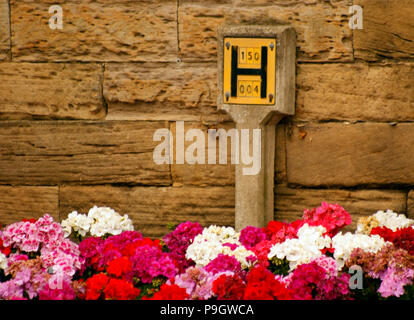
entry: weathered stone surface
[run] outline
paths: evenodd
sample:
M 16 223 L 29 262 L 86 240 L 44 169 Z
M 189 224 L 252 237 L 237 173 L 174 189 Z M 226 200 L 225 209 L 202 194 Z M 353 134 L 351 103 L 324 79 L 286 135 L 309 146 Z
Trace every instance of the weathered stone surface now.
M 135 229 L 141 231 L 145 236 L 160 237 L 169 232 L 166 227 L 167 223 L 179 223 L 187 221 L 197 221 L 205 226 L 213 224 L 234 226 L 234 187 L 211 187 L 207 188 L 189 187 L 135 187 L 131 188 L 123 187 L 99 186 L 94 187 L 84 186 L 65 186 L 60 188 L 60 213 L 63 220 L 72 210 L 85 213 L 94 205 L 111 207 L 121 214 L 128 214 L 134 223 Z
M 411 0 L 354 0 L 354 5 L 360 5 L 363 9 L 363 30 L 354 30 L 354 50 L 355 58 L 359 58 L 371 61 L 387 58 L 393 59 L 414 58 L 414 2 Z
M 412 191 L 409 191 L 407 199 L 407 216 L 412 219 L 414 219 L 414 190 L 410 190 Z
M 180 55 L 187 60 L 201 60 L 215 61 L 217 56 L 217 27 L 223 23 L 246 24 L 291 24 L 296 30 L 297 35 L 298 57 L 299 61 L 353 61 L 352 38 L 352 31 L 349 27 L 348 23 L 350 15 L 348 10 L 353 1 L 345 0 L 334 1 L 312 0 L 286 1 L 282 0 L 268 0 L 251 2 L 235 0 L 220 1 L 216 0 L 200 1 L 184 0 L 179 2 L 178 20 Z
M 49 121 L 2 121 L 0 125 L 0 184 L 13 184 L 34 185 L 45 184 L 49 185 L 70 183 L 87 184 L 118 183 L 152 185 L 171 185 L 169 165 L 155 165 L 153 158 L 153 150 L 157 144 L 153 140 L 153 135 L 156 130 L 162 128 L 168 128 L 168 122 L 123 122 L 107 121 L 101 122 L 61 121 L 57 122 Z
M 275 183 L 278 184 L 286 183 L 286 140 L 285 131 L 286 125 L 283 123 L 279 123 L 276 127 L 276 142 L 275 149 L 276 147 L 275 154 Z
M 300 128 L 295 125 L 289 130 L 286 143 L 287 151 L 287 177 L 288 183 L 309 186 L 329 186 L 384 185 L 400 184 L 409 185 L 414 184 L 414 156 L 412 147 L 414 143 L 414 125 L 409 123 L 400 124 L 393 126 L 389 124 L 371 123 L 345 124 L 341 122 L 340 123 L 308 124 Z
M 105 116 L 105 110 L 102 97 L 102 67 L 97 64 L 72 64 L 50 63 L 41 64 L 35 63 L 2 63 L 0 69 L 0 119 L 99 119 Z
M 321 202 L 336 203 L 340 205 L 352 215 L 352 223 L 346 230 L 355 230 L 357 221 L 359 217 L 368 216 L 373 214 L 380 210 L 385 210 L 390 209 L 399 213 L 406 213 L 406 192 L 395 190 L 359 190 L 353 191 L 349 190 L 329 189 L 295 189 L 284 186 L 277 186 L 275 197 L 275 219 L 282 221 L 293 221 L 302 217 L 304 209 L 311 209 L 321 205 Z
M 0 0 L 0 61 L 4 60 L 8 60 L 10 57 L 10 30 L 9 15 L 9 11 L 8 0 Z
M 23 61 L 175 61 L 177 57 L 176 0 L 136 1 L 125 0 L 109 1 L 105 0 L 97 1 L 68 1 L 61 0 L 53 1 L 11 0 L 12 18 L 13 59 Z M 48 13 L 48 9 L 53 4 L 61 5 L 63 12 L 63 29 L 53 30 L 49 28 L 49 20 L 52 15 Z
M 198 120 L 221 121 L 229 118 L 225 115 L 219 115 L 216 108 L 217 92 L 217 69 L 216 64 L 160 63 L 126 64 L 110 64 L 106 65 L 104 85 L 104 95 L 108 105 L 108 115 L 107 119 L 122 120 L 126 119 L 131 120 Z
M 363 63 L 355 64 L 298 64 L 297 87 L 296 120 L 328 120 L 332 119 L 345 120 L 390 121 L 414 121 L 414 64 L 402 64 L 370 65 Z
M 50 215 L 57 221 L 59 220 L 58 201 L 58 187 L 48 187 L 4 186 L 0 186 L 0 224 L 4 225 L 19 221 L 24 218 L 28 219 L 33 218 L 38 218 L 42 216 L 46 213 Z
M 220 144 L 218 134 L 216 137 L 216 164 L 208 164 L 208 129 L 216 129 L 217 131 L 220 129 L 229 130 L 235 127 L 234 123 L 222 123 L 224 124 L 210 126 L 195 122 L 184 122 L 185 135 L 190 129 L 200 129 L 204 133 L 205 141 L 205 164 L 188 164 L 185 160 L 185 164 L 176 164 L 177 153 L 176 140 L 177 142 L 176 128 L 176 122 L 171 122 L 171 132 L 174 139 L 174 161 L 171 167 L 173 186 L 189 185 L 206 186 L 234 186 L 235 180 L 235 165 L 231 163 L 231 139 L 228 137 L 227 144 L 227 164 L 219 164 L 219 152 Z M 184 146 L 184 152 L 187 150 L 188 146 L 192 144 L 192 141 L 185 141 Z

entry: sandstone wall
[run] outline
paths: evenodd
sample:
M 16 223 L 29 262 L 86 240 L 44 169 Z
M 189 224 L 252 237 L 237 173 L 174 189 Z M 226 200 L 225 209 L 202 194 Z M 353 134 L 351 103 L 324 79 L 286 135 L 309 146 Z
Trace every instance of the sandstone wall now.
M 166 233 L 166 223 L 196 220 L 204 224 L 234 224 L 234 165 L 155 165 L 151 153 L 158 143 L 152 140 L 153 132 L 161 127 L 175 130 L 175 120 L 185 120 L 186 128 L 229 128 L 233 126 L 228 117 L 216 112 L 217 74 L 217 28 L 221 23 L 291 24 L 297 31 L 297 93 L 296 116 L 284 119 L 277 129 L 275 219 L 291 220 L 300 216 L 304 208 L 312 208 L 322 201 L 339 202 L 355 217 L 372 214 L 379 209 L 391 209 L 414 217 L 414 84 L 414 0 L 154 0 L 0 0 L 0 222 L 9 223 L 25 217 L 37 217 L 47 212 L 60 220 L 73 210 L 84 212 L 93 204 L 109 206 L 132 217 L 137 228 L 152 237 Z M 364 8 L 364 30 L 352 30 L 348 24 L 350 18 L 349 7 L 356 4 Z M 54 4 L 62 5 L 63 12 L 63 30 L 50 30 L 48 7 Z

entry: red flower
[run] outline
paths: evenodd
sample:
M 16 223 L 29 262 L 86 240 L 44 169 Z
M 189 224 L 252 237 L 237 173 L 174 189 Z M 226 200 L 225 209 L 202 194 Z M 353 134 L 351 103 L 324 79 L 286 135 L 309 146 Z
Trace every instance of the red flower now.
M 285 227 L 285 223 L 278 221 L 271 221 L 266 225 L 268 226 L 264 229 L 267 236 L 269 240 L 271 239 L 272 235 L 273 235 L 277 233 Z
M 213 282 L 213 291 L 217 296 L 219 300 L 240 300 L 243 298 L 245 286 L 242 280 L 239 276 L 235 275 L 236 276 L 229 276 L 224 274 L 219 277 Z
M 285 223 L 277 221 L 270 221 L 267 226 L 264 230 L 266 234 L 268 240 L 269 240 L 273 243 L 281 243 L 288 239 L 296 238 L 298 229 L 303 226 L 305 222 L 299 219 L 290 223 Z
M 104 289 L 105 285 L 109 282 L 109 278 L 106 274 L 102 273 L 101 273 L 94 275 L 86 281 L 86 300 L 95 300 L 99 299 Z
M 414 255 L 414 229 L 410 227 L 406 228 L 398 229 L 395 232 L 388 228 L 384 227 L 377 227 L 372 229 L 370 234 L 375 236 L 375 234 L 379 235 L 387 241 L 391 242 L 398 248 L 404 249 L 410 253 L 408 254 Z
M 151 300 L 184 300 L 188 298 L 189 296 L 186 291 L 186 289 L 180 287 L 174 284 L 163 284 L 158 292 L 155 293 L 152 298 L 148 299 Z
M 22 219 L 22 222 L 25 222 L 36 223 L 37 220 L 33 218 L 29 219 Z
M 9 255 L 11 252 L 11 248 L 9 247 L 4 247 L 3 245 L 3 241 L 0 237 L 0 252 L 7 256 L 9 256 Z
M 104 289 L 105 299 L 110 300 L 132 300 L 137 299 L 140 293 L 140 290 L 134 287 L 131 283 L 121 279 L 116 279 L 112 278 L 114 279 L 110 279 Z
M 137 240 L 125 246 L 125 247 L 121 252 L 123 256 L 134 256 L 137 248 L 146 245 L 153 247 L 160 248 L 158 249 L 162 250 L 162 247 L 160 243 L 160 240 L 153 240 L 149 238 L 142 238 L 144 239 Z
M 120 257 L 122 258 L 118 258 L 111 261 L 107 264 L 107 270 L 108 274 L 116 277 L 120 277 L 132 271 L 132 265 L 130 261 L 127 257 Z
M 247 300 L 291 300 L 291 294 L 289 290 L 279 281 L 275 279 L 273 274 L 270 271 L 263 267 L 259 266 L 251 270 L 247 276 L 247 285 L 244 292 L 244 299 Z

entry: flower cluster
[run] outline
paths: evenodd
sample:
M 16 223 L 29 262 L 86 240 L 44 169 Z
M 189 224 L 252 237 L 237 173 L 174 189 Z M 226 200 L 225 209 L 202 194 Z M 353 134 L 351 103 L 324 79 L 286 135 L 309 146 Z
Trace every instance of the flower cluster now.
M 213 286 L 213 291 L 219 300 L 290 300 L 292 294 L 283 283 L 276 279 L 272 273 L 264 267 L 259 266 L 253 268 L 244 279 L 237 275 L 233 275 L 223 274 L 214 281 Z
M 6 227 L 1 233 L 2 246 L 9 247 L 5 251 L 7 255 L 3 254 L 2 261 L 2 267 L 5 275 L 12 278 L 0 284 L 0 297 L 6 299 L 18 299 L 39 297 L 42 298 L 49 297 L 51 292 L 61 297 L 70 299 L 74 297 L 71 279 L 82 266 L 83 261 L 78 247 L 75 243 L 64 237 L 64 233 L 60 224 L 53 221 L 52 216 L 46 215 L 36 220 L 26 220 L 12 224 Z
M 351 217 L 349 213 L 345 211 L 342 207 L 336 204 L 329 204 L 325 202 L 322 202 L 321 206 L 317 208 L 310 210 L 304 210 L 303 220 L 310 226 L 323 226 L 328 234 L 332 237 L 341 229 L 351 223 Z
M 196 263 L 196 265 L 202 267 L 207 265 L 211 261 L 216 258 L 219 254 L 223 254 L 233 256 L 240 262 L 243 268 L 248 268 L 256 258 L 253 252 L 245 248 L 239 241 L 239 233 L 236 233 L 234 229 L 230 227 L 219 227 L 213 225 L 203 230 L 203 232 L 195 237 L 191 245 L 188 246 L 186 253 L 186 258 L 190 259 Z
M 171 257 L 177 262 L 177 266 L 181 272 L 193 264 L 192 261 L 186 259 L 185 254 L 186 256 L 187 249 L 196 236 L 203 232 L 203 227 L 198 223 L 193 223 L 188 221 L 184 223 L 179 224 L 174 231 L 170 233 L 163 237 L 163 240 L 168 248 L 170 252 Z
M 152 284 L 158 281 L 164 281 L 175 276 L 178 270 L 173 259 L 170 257 L 169 253 L 163 251 L 159 240 L 152 240 L 148 238 L 143 238 L 141 234 L 135 231 L 125 231 L 118 235 L 111 236 L 104 240 L 94 237 L 88 238 L 82 241 L 79 245 L 81 257 L 83 257 L 85 261 L 81 275 L 86 281 L 87 292 L 86 299 L 100 298 L 111 299 L 123 299 L 136 294 L 136 298 L 140 294 L 131 289 L 137 284 Z M 123 292 L 116 293 L 112 287 L 116 284 L 120 284 L 124 288 Z M 89 276 L 93 273 L 93 277 Z
M 344 233 L 340 230 L 351 223 L 349 213 L 338 205 L 323 202 L 320 207 L 304 211 L 302 218 L 291 222 L 271 221 L 263 228 L 248 226 L 237 232 L 232 227 L 216 226 L 203 227 L 197 222 L 183 222 L 161 239 L 151 239 L 134 230 L 130 220 L 111 209 L 93 207 L 86 216 L 73 211 L 61 225 L 47 215 L 37 219 L 24 220 L 5 227 L 0 233 L 0 299 L 41 299 L 54 300 L 75 299 L 98 300 L 129 300 L 133 299 L 154 300 L 269 300 L 306 300 L 414 298 L 414 230 L 412 221 L 389 210 L 380 211 L 360 222 L 357 231 Z M 352 285 L 354 270 L 362 270 L 361 276 L 357 274 L 358 286 Z M 69 233 L 76 234 L 79 243 L 73 242 L 66 237 Z
M 414 256 L 410 255 L 406 250 L 397 248 L 390 243 L 389 243 L 376 253 L 365 251 L 359 248 L 353 249 L 350 259 L 347 260 L 346 264 L 348 268 L 355 265 L 362 267 L 365 275 L 370 278 L 376 279 L 380 279 L 381 283 L 378 289 L 378 293 L 383 297 L 387 297 L 394 296 L 398 297 L 404 295 L 405 291 L 404 287 L 413 284 L 414 276 Z
M 181 288 L 185 289 L 189 299 L 196 300 L 207 300 L 213 296 L 212 286 L 214 281 L 218 275 L 196 266 L 190 267 L 183 273 L 177 276 L 173 280 L 174 284 L 175 284 Z
M 74 211 L 68 215 L 67 219 L 63 220 L 61 224 L 64 230 L 66 236 L 72 235 L 72 230 L 74 234 L 79 237 L 84 237 L 88 234 L 93 236 L 100 237 L 107 235 L 117 235 L 124 231 L 130 231 L 134 230 L 132 222 L 127 215 L 122 216 L 112 209 L 108 207 L 99 207 L 95 206 L 89 210 L 88 214 L 80 214 L 76 211 Z
M 114 278 L 110 277 L 104 273 L 99 273 L 94 275 L 86 280 L 86 293 L 85 300 L 97 300 L 101 298 L 108 300 L 132 300 L 138 298 L 140 291 L 139 289 L 135 288 L 133 284 L 123 279 Z
M 385 227 L 394 231 L 398 229 L 406 228 L 414 226 L 414 220 L 406 218 L 403 214 L 398 214 L 390 210 L 385 211 L 379 211 L 373 215 L 364 218 L 360 218 L 357 225 L 357 233 L 369 234 L 373 228 L 380 227 Z
M 341 269 L 344 265 L 346 260 L 350 258 L 351 254 L 354 249 L 359 248 L 365 251 L 374 253 L 378 251 L 385 245 L 386 241 L 378 235 L 374 235 L 370 236 L 361 234 L 355 234 L 348 232 L 345 235 L 340 232 L 336 236 L 332 238 L 332 245 L 334 249 L 334 257 L 338 264 L 338 268 Z
M 309 263 L 299 265 L 288 278 L 284 282 L 288 283 L 287 288 L 291 290 L 294 299 L 301 300 L 324 300 L 347 299 L 350 293 L 349 286 L 349 281 L 350 275 L 345 273 L 338 276 L 334 269 L 336 269 L 335 260 L 327 257 L 322 258 L 320 257 Z
M 297 234 L 298 238 L 292 239 L 288 239 L 282 243 L 277 243 L 271 248 L 267 258 L 271 259 L 276 256 L 279 259 L 287 259 L 289 262 L 290 270 L 294 270 L 298 266 L 305 263 L 309 263 L 311 259 L 316 258 L 322 255 L 322 249 L 329 248 L 331 243 L 331 238 L 325 234 L 327 230 L 322 226 L 315 226 L 311 227 L 306 223 L 298 230 Z

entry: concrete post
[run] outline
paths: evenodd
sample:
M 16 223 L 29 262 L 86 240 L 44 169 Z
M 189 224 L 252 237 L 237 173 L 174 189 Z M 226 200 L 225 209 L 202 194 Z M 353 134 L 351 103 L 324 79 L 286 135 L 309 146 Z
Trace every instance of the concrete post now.
M 218 103 L 218 109 L 227 112 L 236 124 L 236 130 L 249 129 L 252 133 L 253 129 L 261 129 L 261 169 L 257 175 L 245 175 L 242 169 L 246 167 L 241 163 L 236 165 L 236 182 L 235 207 L 236 211 L 235 222 L 236 231 L 249 225 L 263 227 L 274 217 L 274 174 L 275 140 L 276 125 L 284 116 L 294 114 L 295 98 L 296 36 L 294 31 L 291 27 L 283 26 L 223 26 L 219 28 L 218 45 L 218 82 L 219 86 Z M 223 40 L 230 37 L 239 38 L 274 38 L 276 43 L 275 84 L 275 90 L 274 103 L 265 105 L 257 104 L 225 103 L 229 96 L 223 90 L 224 82 L 224 62 L 223 53 L 226 47 Z M 249 143 L 252 144 L 252 138 Z

